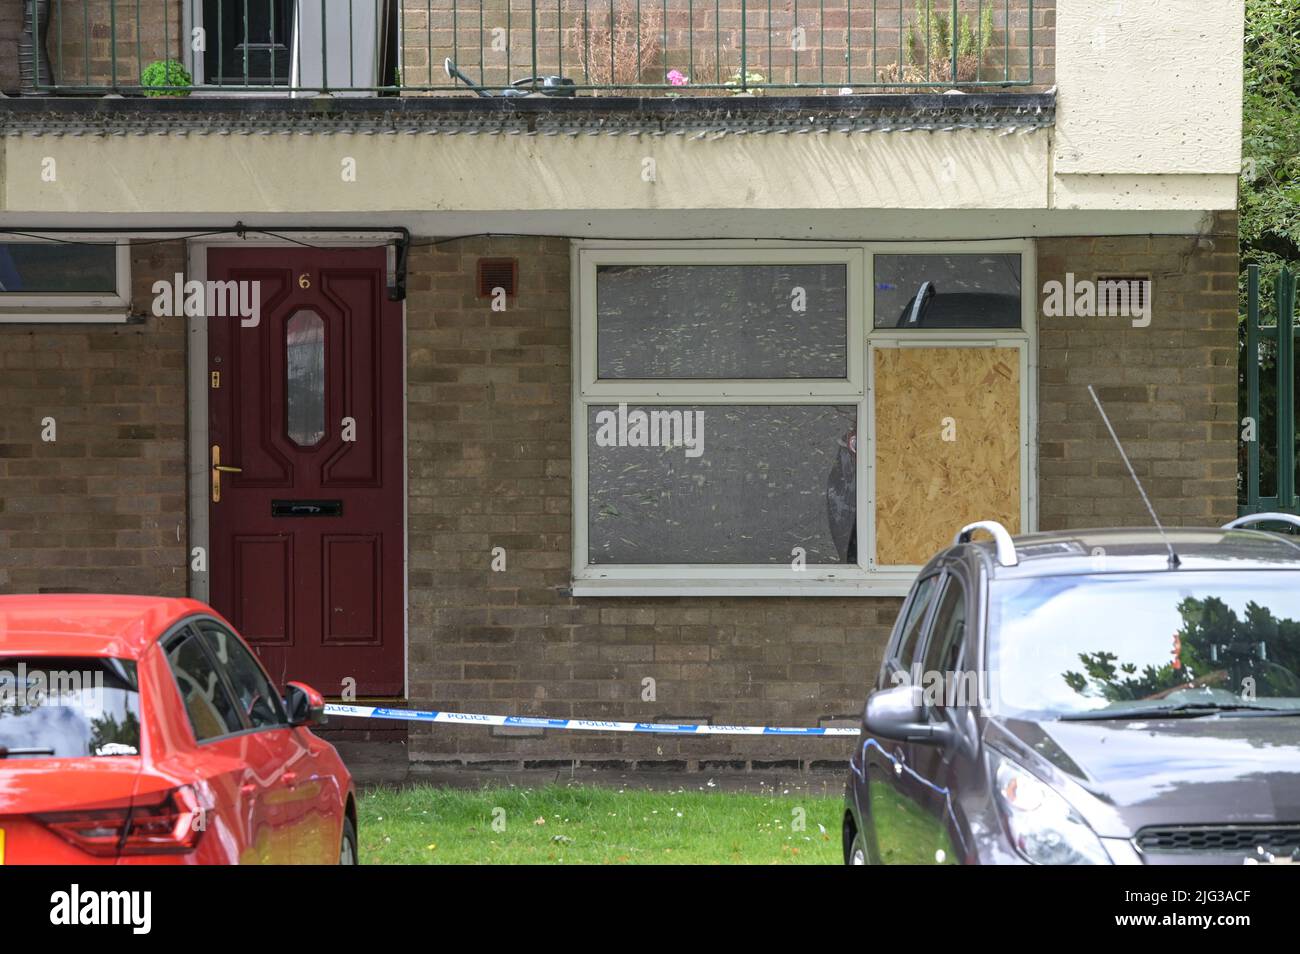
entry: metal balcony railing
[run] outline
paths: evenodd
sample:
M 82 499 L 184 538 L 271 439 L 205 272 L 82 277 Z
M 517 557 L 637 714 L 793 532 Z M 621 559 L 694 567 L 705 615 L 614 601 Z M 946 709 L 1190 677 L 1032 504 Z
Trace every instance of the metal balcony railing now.
M 522 94 L 727 95 L 785 91 L 863 91 L 1032 86 L 1036 63 L 1050 62 L 1036 46 L 1035 30 L 1055 0 L 689 0 L 22 0 L 26 9 L 20 55 L 23 92 L 39 94 L 187 95 L 193 93 L 224 93 L 380 95 L 464 93 L 476 86 L 480 95 Z

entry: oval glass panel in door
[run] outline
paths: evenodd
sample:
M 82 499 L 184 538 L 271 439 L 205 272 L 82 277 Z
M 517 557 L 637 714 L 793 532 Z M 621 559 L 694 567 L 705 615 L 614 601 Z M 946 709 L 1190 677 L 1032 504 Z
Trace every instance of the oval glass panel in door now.
M 325 435 L 325 340 L 323 320 L 314 310 L 299 310 L 289 318 L 286 327 L 286 413 L 288 437 L 297 445 L 305 447 L 317 444 Z

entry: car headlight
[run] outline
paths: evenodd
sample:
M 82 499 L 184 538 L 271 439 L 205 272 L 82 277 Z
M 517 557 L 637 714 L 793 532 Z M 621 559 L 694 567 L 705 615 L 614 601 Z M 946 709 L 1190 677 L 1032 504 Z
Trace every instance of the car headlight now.
M 1063 865 L 1111 864 L 1110 860 L 1097 836 L 1060 795 L 1034 776 L 1003 757 L 998 757 L 996 775 L 998 802 L 1016 848 L 1030 863 Z

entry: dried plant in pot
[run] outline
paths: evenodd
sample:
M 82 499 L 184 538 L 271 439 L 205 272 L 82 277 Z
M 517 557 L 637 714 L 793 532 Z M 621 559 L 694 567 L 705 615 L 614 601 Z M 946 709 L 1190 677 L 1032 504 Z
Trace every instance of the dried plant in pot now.
M 878 69 L 878 77 L 881 82 L 911 86 L 923 84 L 949 84 L 958 86 L 979 82 L 987 52 L 994 47 L 993 37 L 992 6 L 984 6 L 976 21 L 969 12 L 958 14 L 955 25 L 948 5 L 929 0 L 917 0 L 914 16 L 908 26 L 905 62 Z M 956 47 L 956 74 L 954 79 L 954 42 Z
M 637 95 L 639 85 L 659 85 L 667 83 L 663 60 L 663 15 L 657 6 L 644 6 L 639 11 L 632 4 L 597 12 L 587 8 L 578 8 L 565 32 L 565 44 L 568 53 L 579 65 L 581 73 L 573 78 L 580 85 L 606 87 L 595 91 L 597 95 Z

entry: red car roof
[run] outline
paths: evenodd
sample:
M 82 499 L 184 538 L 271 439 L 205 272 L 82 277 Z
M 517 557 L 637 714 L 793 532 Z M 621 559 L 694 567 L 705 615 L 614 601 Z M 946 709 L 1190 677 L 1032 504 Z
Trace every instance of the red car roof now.
M 197 613 L 216 615 L 207 605 L 193 599 L 118 595 L 43 594 L 0 596 L 0 655 L 8 654 L 106 656 L 131 659 L 138 658 L 170 625 L 183 617 Z

